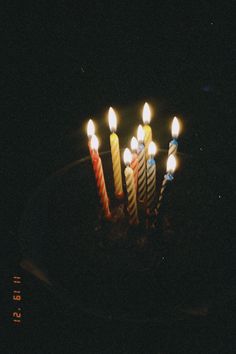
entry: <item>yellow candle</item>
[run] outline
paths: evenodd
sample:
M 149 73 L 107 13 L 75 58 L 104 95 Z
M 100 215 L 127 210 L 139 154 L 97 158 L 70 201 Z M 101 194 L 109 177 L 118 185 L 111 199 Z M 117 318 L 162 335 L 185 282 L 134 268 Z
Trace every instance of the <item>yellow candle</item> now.
M 120 152 L 119 143 L 119 139 L 116 133 L 115 134 L 117 127 L 117 122 L 116 115 L 113 109 L 110 107 L 108 115 L 109 125 L 111 131 L 110 138 L 111 153 L 113 170 L 114 182 L 115 194 L 117 198 L 122 198 L 123 196 L 123 191 L 122 180 L 121 169 Z
M 143 118 L 144 127 L 143 127 L 145 135 L 144 138 L 145 152 L 146 162 L 148 159 L 148 149 L 149 145 L 152 140 L 152 130 L 150 126 L 151 114 L 150 108 L 147 102 L 144 105 L 143 110 L 143 114 L 142 118 Z
M 126 166 L 125 171 L 126 188 L 127 192 L 128 200 L 128 205 L 127 209 L 129 214 L 129 223 L 133 225 L 139 223 L 137 208 L 136 191 L 134 179 L 134 172 L 132 168 L 130 166 L 132 158 L 132 156 L 130 150 L 126 148 L 124 152 L 124 162 Z

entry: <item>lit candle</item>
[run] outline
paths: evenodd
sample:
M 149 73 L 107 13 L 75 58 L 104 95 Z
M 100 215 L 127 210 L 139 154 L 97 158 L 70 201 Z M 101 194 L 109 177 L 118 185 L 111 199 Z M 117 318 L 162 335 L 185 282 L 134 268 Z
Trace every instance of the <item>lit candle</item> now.
M 131 144 L 132 156 L 131 168 L 133 169 L 134 173 L 134 178 L 135 188 L 137 192 L 138 173 L 138 157 L 137 153 L 138 147 L 138 142 L 136 138 L 134 136 L 131 140 Z
M 152 140 L 152 130 L 150 126 L 151 114 L 150 108 L 148 104 L 149 103 L 145 103 L 143 109 L 143 113 L 142 117 L 144 125 L 143 129 L 144 129 L 145 136 L 144 136 L 145 154 L 146 160 L 148 160 L 148 147 L 150 143 Z
M 96 180 L 98 192 L 100 199 L 101 204 L 104 212 L 105 218 L 110 219 L 111 217 L 111 213 L 109 207 L 109 201 L 106 188 L 102 164 L 98 151 L 98 146 L 99 144 L 96 135 L 91 136 L 91 148 L 93 152 L 91 156 L 92 158 L 92 162 Z
M 114 180 L 115 194 L 117 198 L 122 198 L 123 196 L 123 189 L 122 182 L 121 167 L 120 154 L 119 143 L 119 139 L 116 133 L 115 134 L 117 127 L 117 120 L 116 115 L 112 107 L 110 107 L 108 115 L 109 125 L 111 133 L 110 136 L 110 142 L 112 159 L 113 171 Z
M 175 155 L 177 153 L 178 143 L 177 139 L 179 135 L 180 125 L 179 127 L 179 122 L 177 118 L 178 117 L 174 117 L 172 123 L 172 139 L 169 144 L 169 148 L 168 155 L 172 155 L 171 154 Z
M 144 137 L 144 131 L 141 125 L 139 125 L 138 128 L 137 136 L 139 145 L 138 146 L 138 198 L 139 202 L 144 203 L 146 198 L 146 176 L 145 157 Z
M 134 181 L 134 172 L 132 168 L 130 166 L 132 158 L 131 152 L 127 147 L 124 152 L 124 162 L 126 166 L 124 173 L 125 175 L 126 187 L 128 199 L 128 205 L 127 209 L 129 214 L 129 223 L 133 225 L 139 223 L 137 210 L 137 206 L 136 193 Z
M 154 142 L 150 142 L 148 149 L 149 158 L 147 162 L 147 207 L 148 211 L 152 211 L 154 207 L 155 196 L 156 190 L 156 165 L 154 157 L 156 153 L 157 148 Z
M 93 150 L 91 148 L 91 138 L 95 133 L 95 127 L 93 122 L 92 119 L 89 119 L 88 123 L 87 124 L 87 131 L 88 141 L 88 145 L 91 157 L 92 157 Z
M 157 210 L 158 212 L 162 201 L 164 192 L 168 182 L 170 182 L 174 179 L 173 175 L 176 168 L 176 159 L 174 155 L 169 155 L 168 159 L 167 160 L 167 168 L 166 172 L 168 172 L 165 174 L 161 189 L 158 202 L 157 205 Z

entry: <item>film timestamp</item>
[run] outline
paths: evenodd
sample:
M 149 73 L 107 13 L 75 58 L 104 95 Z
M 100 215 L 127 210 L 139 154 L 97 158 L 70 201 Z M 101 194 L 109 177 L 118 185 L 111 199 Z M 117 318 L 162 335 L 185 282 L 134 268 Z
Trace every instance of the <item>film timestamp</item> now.
M 13 284 L 12 291 L 13 310 L 12 313 L 12 322 L 16 325 L 20 325 L 22 321 L 22 277 L 17 275 L 14 275 L 12 278 L 12 286 Z

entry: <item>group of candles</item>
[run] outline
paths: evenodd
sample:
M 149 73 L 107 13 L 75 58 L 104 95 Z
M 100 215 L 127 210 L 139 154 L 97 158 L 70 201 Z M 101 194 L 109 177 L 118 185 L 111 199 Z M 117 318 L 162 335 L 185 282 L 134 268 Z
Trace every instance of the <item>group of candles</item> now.
M 150 125 L 151 113 L 148 103 L 145 103 L 143 109 L 143 125 L 138 125 L 137 136 L 131 139 L 131 152 L 129 148 L 124 149 L 124 162 L 126 167 L 124 171 L 127 195 L 127 208 L 130 224 L 134 225 L 139 223 L 138 208 L 139 204 L 145 206 L 147 215 L 149 215 L 159 210 L 165 189 L 168 182 L 173 180 L 173 176 L 176 166 L 176 160 L 175 156 L 178 148 L 179 122 L 176 116 L 172 122 L 172 139 L 169 144 L 166 173 L 162 185 L 157 202 L 155 204 L 156 198 L 156 166 L 155 157 L 157 150 L 156 144 L 152 140 L 152 130 Z M 110 220 L 112 216 L 110 209 L 106 186 L 101 159 L 98 150 L 99 144 L 97 136 L 95 134 L 95 127 L 93 121 L 90 119 L 87 125 L 88 144 L 97 185 L 99 195 L 105 218 Z M 110 137 L 110 143 L 114 182 L 115 196 L 119 199 L 124 198 L 120 154 L 119 139 L 116 133 L 117 127 L 117 120 L 115 111 L 110 107 L 108 114 L 109 127 L 111 132 Z

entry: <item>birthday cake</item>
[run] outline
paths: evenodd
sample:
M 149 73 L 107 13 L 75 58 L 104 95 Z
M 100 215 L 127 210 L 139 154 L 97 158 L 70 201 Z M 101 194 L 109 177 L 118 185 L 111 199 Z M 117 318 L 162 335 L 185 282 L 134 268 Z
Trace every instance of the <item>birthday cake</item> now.
M 127 179 L 123 178 L 122 182 L 123 196 L 117 199 L 112 156 L 110 152 L 101 153 L 100 157 L 106 182 L 106 194 L 109 198 L 109 211 L 104 203 L 99 185 L 100 180 L 96 175 L 96 168 L 93 161 L 93 151 L 91 155 L 66 167 L 48 179 L 37 191 L 30 201 L 24 215 L 20 230 L 23 257 L 22 266 L 26 268 L 28 264 L 38 269 L 50 286 L 65 294 L 74 307 L 97 316 L 124 320 L 145 321 L 149 319 L 165 317 L 167 309 L 175 307 L 182 299 L 187 287 L 175 282 L 177 277 L 185 272 L 191 261 L 191 253 L 182 257 L 182 245 L 194 237 L 190 207 L 193 195 L 198 195 L 198 200 L 204 191 L 195 189 L 198 183 L 194 183 L 194 174 L 188 168 L 188 175 L 184 172 L 189 163 L 189 157 L 181 155 L 182 169 L 175 174 L 175 186 L 172 182 L 166 190 L 160 207 L 160 197 L 163 187 L 163 178 L 166 174 L 166 162 L 169 151 L 159 151 L 156 159 L 158 166 L 155 197 L 153 200 L 155 207 L 147 212 L 146 203 L 139 203 L 137 194 L 137 216 L 134 220 L 129 205 L 129 192 L 127 186 Z

